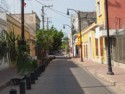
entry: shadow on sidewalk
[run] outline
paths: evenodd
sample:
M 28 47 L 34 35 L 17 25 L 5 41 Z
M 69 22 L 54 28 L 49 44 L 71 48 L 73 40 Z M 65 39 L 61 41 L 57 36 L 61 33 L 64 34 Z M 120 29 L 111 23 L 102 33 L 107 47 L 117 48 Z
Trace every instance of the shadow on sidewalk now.
M 113 85 L 104 85 L 100 82 L 93 76 L 89 74 L 81 68 L 75 64 L 69 59 L 54 59 L 47 68 L 45 72 L 42 75 L 38 82 L 35 86 L 31 93 L 32 94 L 113 94 L 106 88 Z M 38 87 L 42 87 L 43 88 L 38 88 Z M 37 93 L 40 92 L 42 93 Z
M 92 75 L 88 73 L 83 69 L 78 66 L 77 64 L 73 63 L 70 59 L 66 59 L 62 58 L 63 59 L 54 59 L 49 65 L 36 83 L 35 85 L 32 85 L 32 90 L 28 91 L 27 90 L 27 94 L 115 94 L 113 93 L 112 93 L 106 88 L 113 85 L 104 85 L 100 82 Z M 8 92 L 11 87 L 9 88 L 7 88 L 1 91 L 0 94 L 8 94 Z

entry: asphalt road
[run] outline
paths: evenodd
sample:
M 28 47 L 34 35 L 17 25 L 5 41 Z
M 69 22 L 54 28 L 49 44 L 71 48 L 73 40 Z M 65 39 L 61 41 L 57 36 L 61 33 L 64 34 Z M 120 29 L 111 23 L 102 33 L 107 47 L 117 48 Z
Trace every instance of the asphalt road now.
M 70 59 L 54 59 L 49 65 L 44 73 L 42 74 L 37 83 L 33 88 L 31 92 L 28 94 L 115 94 L 106 88 L 108 88 L 108 85 L 104 85 L 101 83 L 93 76 L 89 73 L 88 73 L 83 69 L 74 64 Z
M 108 89 L 109 86 L 110 88 L 110 85 L 105 85 L 103 84 L 99 81 L 92 75 L 86 71 L 82 68 L 79 67 L 70 60 L 72 59 L 67 59 L 64 57 L 60 58 L 59 56 L 57 59 L 55 59 L 49 64 L 44 73 L 42 73 L 38 80 L 37 79 L 36 84 L 32 85 L 32 89 L 26 91 L 26 94 L 115 94 L 114 92 Z M 12 87 L 7 87 L 7 88 L 0 92 L 0 94 L 9 94 L 9 90 L 13 88 L 15 88 L 18 92 L 17 94 L 19 94 L 19 90 L 19 86 L 10 86 Z

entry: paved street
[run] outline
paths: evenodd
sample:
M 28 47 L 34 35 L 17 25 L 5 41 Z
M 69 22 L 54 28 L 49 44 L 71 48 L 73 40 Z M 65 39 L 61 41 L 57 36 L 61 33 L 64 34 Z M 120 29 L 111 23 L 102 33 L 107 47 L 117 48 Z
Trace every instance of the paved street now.
M 106 89 L 112 85 L 108 84 L 110 85 L 104 85 L 99 82 L 95 77 L 88 72 L 85 71 L 84 68 L 81 68 L 77 66 L 78 65 L 74 63 L 70 60 L 72 59 L 59 59 L 59 56 L 58 59 L 54 59 L 49 65 L 46 69 L 44 73 L 38 78 L 40 79 L 36 81 L 36 84 L 32 85 L 32 88 L 33 89 L 25 91 L 28 92 L 25 94 L 114 94 L 116 93 L 112 92 L 110 90 Z M 16 91 L 17 89 L 19 93 L 19 87 L 17 86 L 11 86 L 4 89 L 5 90 L 0 91 L 0 94 L 9 94 L 9 90 L 12 88 L 16 88 Z

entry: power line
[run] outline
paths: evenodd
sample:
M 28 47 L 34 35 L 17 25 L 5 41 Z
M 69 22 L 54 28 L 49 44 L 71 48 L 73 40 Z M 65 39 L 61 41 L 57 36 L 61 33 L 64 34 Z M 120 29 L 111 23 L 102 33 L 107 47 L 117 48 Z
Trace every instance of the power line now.
M 71 17 L 67 17 L 65 13 L 62 12 L 49 7 L 48 8 L 50 9 L 54 12 L 64 17 L 69 18 Z M 44 4 L 37 0 L 35 0 L 35 1 L 44 6 Z
M 35 31 L 35 29 L 31 27 L 28 23 L 25 22 L 26 25 Z M 5 10 L 7 9 L 1 8 L 6 11 L 6 13 L 9 12 L 7 13 L 13 14 L 9 11 L 7 11 Z M 14 16 L 21 20 L 21 18 L 15 15 Z

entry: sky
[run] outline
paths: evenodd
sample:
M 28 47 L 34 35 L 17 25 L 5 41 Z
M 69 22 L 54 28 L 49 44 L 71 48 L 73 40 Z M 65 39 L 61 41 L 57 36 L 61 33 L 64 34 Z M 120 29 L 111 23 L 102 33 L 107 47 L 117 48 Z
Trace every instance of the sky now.
M 71 27 L 70 29 L 67 25 L 64 30 L 63 28 L 63 24 L 66 24 L 71 25 L 71 16 L 66 15 L 67 9 L 68 8 L 77 10 L 85 12 L 95 11 L 95 0 L 25 0 L 26 4 L 25 11 L 25 13 L 31 13 L 33 9 L 34 13 L 35 11 L 41 20 L 42 17 L 41 16 L 41 9 L 43 5 L 42 4 L 49 6 L 47 5 L 53 5 L 53 7 L 49 8 L 45 8 L 45 21 L 48 16 L 49 18 L 49 22 L 50 20 L 49 27 L 51 27 L 53 25 L 55 25 L 53 26 L 59 30 L 63 30 L 64 33 L 67 34 L 71 31 Z M 9 12 L 14 13 L 19 13 L 21 12 L 20 5 L 20 1 L 22 0 L 0 0 L 0 6 L 4 7 L 6 10 L 6 5 L 7 7 L 9 11 Z M 75 12 L 74 11 L 70 11 L 71 14 L 75 14 Z M 41 29 L 42 27 L 42 22 L 41 24 Z M 46 22 L 45 23 L 46 25 Z

